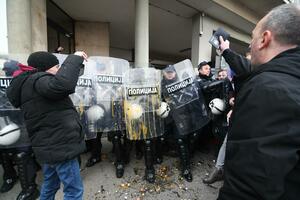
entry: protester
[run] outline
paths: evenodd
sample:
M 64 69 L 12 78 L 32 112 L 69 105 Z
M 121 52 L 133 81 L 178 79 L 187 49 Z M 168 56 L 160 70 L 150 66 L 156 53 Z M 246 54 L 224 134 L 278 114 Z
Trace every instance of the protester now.
M 223 115 L 224 116 L 218 117 L 220 116 L 215 116 L 214 121 L 214 130 L 219 129 L 216 131 L 214 131 L 216 136 L 220 139 L 220 136 L 225 139 L 221 139 L 221 147 L 219 148 L 218 155 L 217 157 L 215 166 L 212 171 L 208 176 L 203 179 L 203 183 L 208 184 L 212 184 L 216 182 L 217 181 L 223 180 L 224 176 L 224 171 L 223 167 L 224 167 L 225 154 L 227 138 L 228 126 L 229 124 L 228 115 L 225 111 Z M 224 80 L 223 89 L 221 93 L 223 93 L 223 95 L 228 97 L 227 100 L 228 107 L 232 107 L 234 103 L 233 90 L 233 89 L 227 75 L 227 70 L 223 69 L 222 69 L 218 71 L 217 76 L 217 78 L 220 82 L 220 80 Z M 232 109 L 229 113 L 230 116 L 232 111 Z M 224 88 L 228 88 L 225 91 Z
M 300 162 L 299 158 L 300 146 L 299 124 L 300 118 L 300 46 L 299 30 L 300 22 L 300 7 L 293 4 L 286 4 L 275 8 L 259 21 L 252 33 L 251 50 L 251 65 L 243 65 L 237 72 L 240 76 L 239 80 L 242 84 L 235 100 L 235 104 L 232 115 L 232 126 L 229 131 L 226 149 L 225 168 L 225 177 L 224 184 L 220 191 L 218 199 L 222 200 L 247 199 L 298 199 L 300 194 L 298 189 L 300 184 L 299 176 L 300 172 Z M 228 48 L 221 45 L 221 50 L 225 55 Z
M 16 107 L 20 107 L 23 113 L 26 127 L 31 141 L 33 150 L 38 162 L 42 164 L 44 179 L 40 197 L 41 200 L 54 199 L 57 191 L 60 187 L 60 181 L 64 186 L 64 199 L 82 199 L 83 193 L 83 188 L 77 156 L 85 150 L 84 136 L 78 115 L 69 96 L 75 89 L 81 67 L 84 59 L 87 59 L 87 55 L 83 52 L 77 52 L 73 55 L 69 55 L 60 68 L 58 60 L 54 55 L 47 52 L 33 52 L 28 58 L 27 64 L 35 69 L 30 71 L 24 72 L 13 79 L 7 90 L 7 95 L 11 103 Z
M 227 78 L 228 78 L 227 70 L 223 69 L 221 69 L 217 72 L 217 76 L 216 79 L 219 80 L 223 80 Z
M 230 63 L 230 67 L 231 74 L 235 74 L 233 78 L 233 85 L 238 75 L 236 75 L 235 71 L 231 69 L 231 68 L 235 69 L 240 68 L 245 69 L 250 66 L 250 62 L 251 56 L 250 52 L 246 52 L 246 57 L 243 57 L 237 54 L 229 49 L 229 42 L 227 39 L 226 42 L 221 38 L 221 41 L 220 46 L 224 49 L 226 45 L 226 51 L 231 51 L 226 53 L 228 54 L 223 53 L 223 55 L 227 63 Z M 226 150 L 227 136 L 227 132 L 226 135 L 221 146 L 219 150 L 218 155 L 215 166 L 212 171 L 207 177 L 203 179 L 203 183 L 208 184 L 212 184 L 218 181 L 220 181 L 224 179 L 224 169 Z M 231 109 L 227 114 L 226 119 L 228 126 L 229 124 L 232 112 L 232 108 L 234 105 L 234 99 L 233 95 L 231 95 L 229 101 L 229 105 Z M 227 76 L 227 71 L 224 72 L 224 69 L 222 69 L 218 71 L 218 79 L 222 79 L 226 73 Z M 231 88 L 231 92 L 233 91 Z

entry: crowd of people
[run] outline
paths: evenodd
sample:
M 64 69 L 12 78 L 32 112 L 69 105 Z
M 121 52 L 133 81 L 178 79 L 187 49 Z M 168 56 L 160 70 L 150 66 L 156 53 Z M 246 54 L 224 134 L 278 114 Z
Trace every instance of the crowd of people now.
M 161 97 L 162 101 L 167 103 L 166 111 L 168 115 L 161 117 L 165 127 L 163 134 L 154 133 L 147 127 L 139 128 L 144 125 L 138 121 L 140 108 L 135 105 L 134 110 L 129 117 L 134 123 L 136 133 L 143 135 L 140 140 L 132 140 L 125 132 L 132 131 L 127 123 L 124 129 L 109 132 L 108 137 L 112 142 L 115 155 L 116 177 L 121 178 L 125 171 L 125 165 L 130 161 L 130 150 L 134 147 L 137 160 L 145 156 L 145 179 L 151 183 L 155 183 L 155 173 L 154 164 L 162 164 L 165 153 L 175 150 L 181 164 L 181 175 L 188 182 L 194 181 L 190 161 L 196 150 L 203 147 L 203 143 L 212 137 L 217 143 L 216 164 L 209 175 L 203 178 L 203 183 L 211 184 L 217 181 L 225 180 L 217 198 L 221 200 L 260 199 L 273 200 L 298 199 L 300 180 L 300 135 L 299 131 L 300 109 L 300 40 L 299 36 L 300 24 L 300 8 L 295 4 L 286 4 L 275 8 L 259 21 L 253 31 L 249 54 L 245 56 L 236 53 L 230 49 L 230 42 L 219 36 L 219 50 L 230 67 L 229 69 L 221 69 L 212 77 L 210 62 L 203 61 L 198 66 L 198 77 L 191 78 L 189 68 L 182 69 L 177 64 L 166 66 L 162 71 L 161 94 L 152 93 Z M 3 171 L 3 183 L 0 189 L 0 193 L 9 192 L 19 178 L 22 191 L 17 196 L 17 200 L 34 199 L 38 198 L 42 200 L 53 199 L 62 182 L 65 199 L 83 199 L 83 185 L 80 174 L 80 154 L 88 150 L 92 155 L 84 166 L 91 167 L 101 161 L 101 131 L 96 131 L 96 137 L 85 142 L 85 127 L 69 95 L 74 93 L 83 63 L 88 57 L 84 51 L 78 51 L 67 57 L 61 67 L 56 56 L 49 52 L 33 52 L 27 59 L 27 66 L 14 62 L 7 62 L 3 68 L 7 77 L 14 76 L 9 86 L 2 91 L 6 91 L 6 97 L 13 106 L 21 110 L 16 114 L 23 117 L 24 122 L 15 117 L 16 113 L 6 109 L 0 112 L 1 124 L 9 123 L 5 117 L 9 116 L 13 122 L 26 129 L 27 135 L 20 145 L 14 145 L 10 148 L 0 148 Z M 40 192 L 35 180 L 36 173 L 41 167 L 44 179 Z M 147 113 L 144 118 L 153 119 L 152 123 L 157 123 L 151 114 Z M 146 137 L 150 130 L 151 134 L 158 137 Z M 152 100 L 151 106 L 158 102 Z

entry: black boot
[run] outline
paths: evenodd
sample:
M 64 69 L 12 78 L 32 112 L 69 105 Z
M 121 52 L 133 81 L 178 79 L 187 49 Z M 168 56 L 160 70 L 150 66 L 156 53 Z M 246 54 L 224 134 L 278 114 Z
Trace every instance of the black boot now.
M 145 143 L 145 166 L 146 164 L 145 176 L 146 180 L 150 183 L 154 183 L 155 181 L 155 172 L 153 159 L 152 144 L 150 140 L 146 140 Z
M 87 160 L 86 167 L 91 167 L 95 165 L 96 163 L 101 162 L 101 158 L 99 157 L 91 157 Z
M 11 157 L 8 152 L 3 152 L 2 154 L 1 152 L 2 161 L 2 165 L 4 173 L 3 176 L 3 183 L 0 189 L 0 192 L 3 193 L 7 192 L 12 189 L 17 180 L 17 177 L 16 172 L 13 166 L 12 159 L 11 161 Z
M 125 164 L 128 164 L 130 161 L 130 157 L 132 146 L 132 141 L 129 140 L 125 137 L 127 136 L 124 136 L 123 140 L 124 142 L 123 141 L 124 146 L 123 144 L 124 150 L 123 148 L 124 154 L 124 159 L 123 159 Z
M 154 168 L 150 169 L 147 169 L 146 167 L 145 174 L 145 179 L 150 183 L 154 183 L 155 181 L 155 169 Z
M 203 179 L 203 183 L 208 184 L 212 184 L 218 181 L 219 181 L 223 180 L 224 176 L 223 169 L 221 168 L 216 168 L 216 166 L 207 178 Z
M 190 160 L 189 153 L 186 141 L 185 141 L 181 138 L 177 140 L 179 148 L 179 155 L 181 163 L 182 176 L 184 177 L 186 181 L 191 182 L 192 182 L 193 178 L 192 176 L 190 164 Z
M 17 198 L 17 200 L 34 200 L 38 198 L 40 194 L 39 190 L 37 188 L 37 184 L 35 183 L 36 173 L 37 167 L 33 159 L 33 155 L 31 153 L 21 152 L 16 155 L 16 163 L 18 168 L 18 172 L 22 190 L 19 194 Z
M 161 164 L 163 162 L 163 158 L 158 156 L 157 156 L 155 160 L 155 164 Z
M 189 151 L 192 158 L 193 156 L 194 155 L 196 150 L 196 146 L 198 142 L 198 135 L 196 132 L 189 135 Z
M 113 142 L 115 149 L 115 153 L 116 159 L 115 163 L 116 169 L 116 177 L 119 178 L 123 177 L 124 171 L 124 165 L 122 153 L 122 146 L 120 138 L 120 132 L 116 132 L 116 134 L 113 138 Z
M 164 138 L 162 137 L 158 138 L 157 139 L 155 142 L 155 149 L 154 147 L 155 155 L 154 153 L 155 157 L 155 164 L 161 164 L 163 161 L 163 152 Z
M 135 144 L 136 150 L 135 148 L 136 152 L 136 158 L 137 160 L 141 160 L 143 156 L 143 141 L 136 141 Z
M 101 162 L 101 152 L 102 146 L 101 139 L 102 133 L 97 133 L 97 137 L 89 141 L 91 149 L 91 157 L 87 160 L 86 167 L 91 167 L 95 165 L 96 163 Z
M 184 177 L 186 181 L 191 182 L 193 181 L 193 177 L 190 169 L 187 168 L 185 169 L 184 170 L 182 173 L 183 178 Z
M 118 178 L 122 178 L 124 174 L 124 165 L 120 163 L 116 164 L 116 177 Z

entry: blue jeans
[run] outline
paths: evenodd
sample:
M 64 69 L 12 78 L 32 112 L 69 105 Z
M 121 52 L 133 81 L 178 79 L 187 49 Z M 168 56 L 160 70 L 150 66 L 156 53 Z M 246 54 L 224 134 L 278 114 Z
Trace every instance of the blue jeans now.
M 43 172 L 44 180 L 41 191 L 40 200 L 54 200 L 56 192 L 60 189 L 60 183 L 62 182 L 64 186 L 63 190 L 64 194 L 64 200 L 81 200 L 83 195 L 83 186 L 80 174 L 80 170 L 77 158 L 72 160 L 67 161 L 60 163 L 51 165 L 49 164 L 43 164 Z
M 227 133 L 224 139 L 221 147 L 219 151 L 215 167 L 219 169 L 223 169 L 225 160 L 226 151 L 227 137 Z

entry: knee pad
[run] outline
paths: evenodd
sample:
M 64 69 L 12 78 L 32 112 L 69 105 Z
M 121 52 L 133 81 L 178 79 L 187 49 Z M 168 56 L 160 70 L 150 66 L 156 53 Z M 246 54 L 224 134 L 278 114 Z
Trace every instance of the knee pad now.
M 119 136 L 116 135 L 112 138 L 115 140 L 119 140 L 120 139 Z
M 28 157 L 28 154 L 25 152 L 20 152 L 15 155 L 15 156 L 17 160 L 19 160 L 24 159 Z
M 181 145 L 183 144 L 183 139 L 179 138 L 180 139 L 177 139 L 178 144 Z
M 151 141 L 150 140 L 146 140 L 145 143 L 146 145 L 150 145 L 151 143 Z

